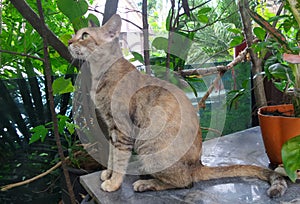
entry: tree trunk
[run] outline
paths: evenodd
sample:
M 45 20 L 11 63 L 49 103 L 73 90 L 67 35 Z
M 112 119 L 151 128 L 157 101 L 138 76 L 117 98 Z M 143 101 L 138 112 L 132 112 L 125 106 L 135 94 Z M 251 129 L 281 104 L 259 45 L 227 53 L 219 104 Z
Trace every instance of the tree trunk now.
M 148 22 L 147 5 L 148 5 L 147 0 L 143 0 L 142 8 L 143 24 L 143 36 L 144 54 L 144 61 L 146 69 L 146 73 L 150 75 L 151 74 L 150 61 L 149 41 L 149 26 Z
M 247 8 L 249 8 L 249 4 L 248 0 L 240 0 L 238 4 L 243 26 L 244 33 L 252 63 L 252 74 L 253 78 L 254 94 L 256 105 L 257 108 L 267 105 L 267 101 L 266 99 L 263 81 L 262 70 L 262 61 L 255 52 L 251 49 L 251 45 L 253 44 L 253 39 L 251 19 L 247 12 Z
M 116 14 L 118 6 L 118 1 L 120 0 L 106 0 L 105 6 L 104 15 L 102 23 L 103 26 L 114 14 Z

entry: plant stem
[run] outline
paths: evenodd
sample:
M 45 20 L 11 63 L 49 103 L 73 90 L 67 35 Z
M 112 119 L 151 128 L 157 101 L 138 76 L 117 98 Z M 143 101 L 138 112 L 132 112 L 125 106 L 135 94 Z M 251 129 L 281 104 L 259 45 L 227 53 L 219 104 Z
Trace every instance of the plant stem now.
M 41 1 L 42 0 L 37 0 L 37 5 L 40 17 L 42 28 L 43 47 L 44 53 L 44 65 L 46 78 L 47 88 L 50 106 L 50 108 L 53 124 L 53 130 L 56 141 L 57 146 L 58 148 L 58 152 L 62 163 L 62 167 L 65 178 L 70 198 L 72 204 L 76 204 L 76 201 L 74 193 L 70 179 L 69 173 L 67 169 L 67 166 L 65 157 L 63 153 L 63 149 L 61 144 L 60 137 L 58 129 L 58 121 L 55 110 L 54 98 L 53 94 L 52 85 L 51 73 L 52 73 L 48 50 L 48 41 L 47 36 L 45 32 L 46 28 Z
M 300 64 L 296 64 L 293 66 L 295 66 L 293 71 L 296 78 L 295 77 L 295 81 L 294 96 L 295 94 L 294 103 L 293 101 L 294 105 L 295 117 L 300 117 Z M 299 1 L 295 0 L 288 0 L 291 10 L 299 26 L 300 26 L 300 5 Z M 299 42 L 298 43 L 299 45 Z
M 296 79 L 295 79 L 294 96 L 294 101 L 293 101 L 295 117 L 300 117 L 300 64 L 295 64 L 295 68 L 294 72 Z

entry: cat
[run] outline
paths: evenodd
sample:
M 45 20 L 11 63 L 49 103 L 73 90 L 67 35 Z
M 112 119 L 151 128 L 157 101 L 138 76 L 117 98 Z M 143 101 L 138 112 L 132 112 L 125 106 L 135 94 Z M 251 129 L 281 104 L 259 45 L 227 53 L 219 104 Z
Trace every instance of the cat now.
M 100 178 L 102 180 L 101 189 L 108 192 L 112 192 L 120 189 L 125 173 L 151 174 L 151 179 L 138 180 L 133 183 L 133 189 L 138 192 L 150 190 L 161 190 L 190 187 L 193 182 L 226 177 L 255 177 L 270 183 L 270 188 L 266 191 L 269 197 L 278 197 L 283 195 L 287 188 L 287 183 L 281 175 L 269 169 L 251 165 L 238 165 L 211 167 L 203 165 L 201 159 L 202 137 L 198 117 L 194 108 L 184 92 L 175 86 L 167 82 L 139 72 L 132 64 L 123 57 L 119 42 L 119 36 L 121 28 L 121 17 L 115 13 L 106 24 L 100 27 L 89 27 L 79 30 L 69 42 L 69 49 L 72 56 L 77 59 L 86 60 L 89 64 L 92 75 L 92 86 L 90 94 L 95 105 L 99 120 L 103 120 L 107 126 L 111 145 L 110 146 L 107 170 L 102 171 Z

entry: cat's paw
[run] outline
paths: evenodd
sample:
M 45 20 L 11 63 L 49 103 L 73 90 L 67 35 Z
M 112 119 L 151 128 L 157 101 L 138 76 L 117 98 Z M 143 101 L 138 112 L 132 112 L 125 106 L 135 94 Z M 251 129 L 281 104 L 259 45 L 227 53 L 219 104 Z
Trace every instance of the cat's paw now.
M 101 189 L 104 191 L 108 192 L 112 192 L 117 190 L 121 187 L 120 186 L 119 184 L 114 184 L 116 183 L 111 180 L 107 180 L 105 181 L 101 184 Z
M 105 181 L 111 178 L 112 172 L 112 170 L 105 170 L 101 172 L 100 179 L 103 181 Z
M 137 180 L 137 181 L 133 183 L 133 187 L 134 191 L 138 192 L 151 191 L 155 191 L 156 189 L 155 184 L 151 181 L 153 180 Z
M 272 184 L 270 188 L 268 189 L 267 194 L 268 196 L 272 198 L 281 197 L 285 192 L 287 188 L 287 184 L 285 180 L 283 179 L 279 180 L 276 183 Z

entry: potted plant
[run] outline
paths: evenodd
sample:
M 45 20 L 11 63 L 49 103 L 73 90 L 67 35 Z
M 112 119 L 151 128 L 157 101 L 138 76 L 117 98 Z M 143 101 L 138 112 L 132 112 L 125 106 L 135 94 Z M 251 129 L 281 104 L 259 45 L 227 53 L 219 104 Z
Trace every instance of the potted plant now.
M 290 17 L 286 12 L 284 16 L 279 16 L 275 17 L 284 21 L 279 28 L 283 31 L 282 33 L 269 24 L 269 22 L 265 20 L 257 14 L 250 11 L 250 14 L 253 18 L 262 28 L 265 32 L 267 32 L 274 37 L 263 44 L 272 48 L 272 54 L 265 62 L 265 72 L 269 79 L 272 79 L 274 85 L 279 89 L 286 93 L 291 87 L 293 91 L 293 103 L 273 106 L 269 106 L 261 107 L 258 112 L 261 130 L 267 154 L 271 163 L 277 165 L 283 163 L 286 172 L 291 179 L 295 181 L 297 177 L 297 170 L 300 169 L 300 95 L 300 59 L 299 52 L 300 34 L 299 30 L 300 24 L 300 16 L 299 1 L 295 0 L 289 0 L 285 6 L 286 10 L 290 12 Z M 288 42 L 291 36 L 296 36 L 296 38 Z

